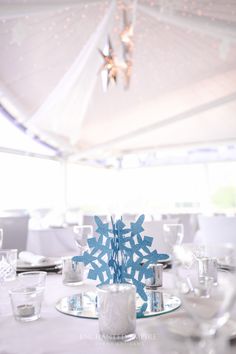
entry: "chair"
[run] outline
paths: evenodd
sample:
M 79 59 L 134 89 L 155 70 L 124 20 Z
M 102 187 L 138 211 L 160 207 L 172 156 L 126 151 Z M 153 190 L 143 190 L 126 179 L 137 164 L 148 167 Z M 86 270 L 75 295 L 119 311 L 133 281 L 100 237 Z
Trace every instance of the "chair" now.
M 96 233 L 97 225 L 95 221 L 94 216 L 96 215 L 101 219 L 103 223 L 110 223 L 111 221 L 109 216 L 107 215 L 97 215 L 99 214 L 89 215 L 87 214 L 83 216 L 83 225 L 91 225 L 93 227 L 93 231 L 94 235 L 98 234 Z
M 27 251 L 28 251 L 48 257 L 58 257 L 70 255 L 75 255 L 79 252 L 76 245 L 74 238 L 74 234 L 73 227 L 52 227 L 50 228 L 34 230 L 33 229 L 29 230 L 27 246 Z
M 13 248 L 17 248 L 18 252 L 22 251 L 26 249 L 27 242 L 29 215 L 24 212 L 19 212 L 18 214 L 14 211 L 11 216 L 11 212 L 4 213 L 0 215 L 0 226 L 3 230 L 3 245 L 2 247 L 6 249 Z
M 177 223 L 177 219 L 164 219 L 166 220 L 152 221 L 148 221 L 143 223 L 144 232 L 142 234 L 146 236 L 150 236 L 153 237 L 153 241 L 152 248 L 157 250 L 159 254 L 160 253 L 171 253 L 171 250 L 167 243 L 164 240 L 163 225 L 167 223 Z
M 138 216 L 137 214 L 132 214 L 126 213 L 122 215 L 122 221 L 127 225 L 128 225 L 132 222 L 135 222 Z
M 214 216 L 210 216 L 198 215 L 199 231 L 195 234 L 194 243 L 200 243 L 209 245 L 213 245 L 221 243 L 233 243 L 236 247 L 236 217 L 228 217 L 224 215 Z
M 183 243 L 192 243 L 194 239 L 195 235 L 199 228 L 198 221 L 198 216 L 195 214 L 173 214 L 168 217 L 172 218 L 177 219 L 177 223 L 183 224 L 184 230 L 184 234 Z

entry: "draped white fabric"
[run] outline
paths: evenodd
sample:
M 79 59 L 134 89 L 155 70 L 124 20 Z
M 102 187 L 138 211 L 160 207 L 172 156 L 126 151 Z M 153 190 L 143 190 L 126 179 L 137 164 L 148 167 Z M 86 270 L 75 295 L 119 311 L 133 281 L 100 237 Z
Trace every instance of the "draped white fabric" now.
M 118 77 L 118 85 L 110 85 L 109 90 L 104 94 L 99 71 L 103 61 L 98 50 L 103 48 L 109 34 L 117 56 L 120 52 L 121 46 L 119 35 L 123 27 L 121 2 L 91 0 L 67 1 L 5 0 L 0 2 L 0 35 L 1 47 L 0 70 L 0 102 L 6 108 L 32 132 L 38 134 L 42 139 L 66 153 L 82 158 L 100 158 L 106 156 L 121 156 L 128 153 L 157 149 L 168 149 L 193 146 L 204 146 L 236 143 L 235 111 L 236 105 L 236 3 L 229 0 L 217 0 L 210 4 L 203 0 L 187 4 L 184 0 L 165 2 L 158 0 L 127 0 L 123 2 L 133 9 L 133 20 L 135 17 L 133 66 L 130 89 L 125 91 L 123 87 L 122 77 Z
M 32 117 L 32 125 L 37 126 L 44 131 L 53 133 L 63 137 L 69 137 L 72 146 L 77 142 L 80 135 L 80 128 L 96 82 L 98 72 L 101 65 L 101 61 L 98 55 L 98 48 L 103 48 L 113 19 L 115 7 L 115 1 L 113 1 L 104 17 L 83 47 L 75 61 L 46 100 Z

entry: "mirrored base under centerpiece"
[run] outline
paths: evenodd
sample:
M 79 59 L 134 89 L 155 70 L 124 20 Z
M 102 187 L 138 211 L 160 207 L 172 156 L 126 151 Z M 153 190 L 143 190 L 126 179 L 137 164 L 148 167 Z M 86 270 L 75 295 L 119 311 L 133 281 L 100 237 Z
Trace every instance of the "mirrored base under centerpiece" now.
M 147 297 L 147 301 L 145 303 L 138 295 L 136 300 L 137 318 L 143 318 L 161 315 L 167 313 L 171 312 L 179 308 L 181 304 L 181 302 L 179 298 L 170 294 L 164 293 L 157 290 L 146 290 Z M 91 291 L 78 294 L 67 296 L 59 300 L 56 305 L 56 309 L 60 312 L 72 316 L 85 318 L 96 319 L 98 318 L 97 307 L 97 295 L 96 291 Z

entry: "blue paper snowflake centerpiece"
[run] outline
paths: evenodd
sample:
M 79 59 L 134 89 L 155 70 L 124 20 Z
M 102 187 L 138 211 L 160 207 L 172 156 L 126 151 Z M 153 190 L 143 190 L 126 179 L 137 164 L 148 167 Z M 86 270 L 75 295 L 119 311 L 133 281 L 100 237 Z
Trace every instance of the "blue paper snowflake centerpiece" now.
M 103 223 L 99 217 L 95 216 L 95 221 L 97 225 L 97 229 L 98 237 L 93 237 L 88 240 L 89 251 L 85 251 L 83 255 L 73 257 L 74 261 L 83 263 L 90 266 L 88 279 L 99 280 L 100 284 L 113 283 L 125 283 L 123 282 L 133 283 L 136 287 L 137 292 L 144 301 L 148 300 L 144 290 L 145 286 L 145 279 L 152 277 L 152 270 L 148 269 L 149 265 L 158 261 L 169 257 L 165 254 L 160 254 L 155 250 L 151 250 L 153 238 L 149 236 L 142 236 L 141 234 L 144 230 L 142 226 L 145 218 L 143 214 L 135 222 L 131 222 L 128 228 L 121 219 L 114 222 L 111 217 L 111 226 L 107 223 Z

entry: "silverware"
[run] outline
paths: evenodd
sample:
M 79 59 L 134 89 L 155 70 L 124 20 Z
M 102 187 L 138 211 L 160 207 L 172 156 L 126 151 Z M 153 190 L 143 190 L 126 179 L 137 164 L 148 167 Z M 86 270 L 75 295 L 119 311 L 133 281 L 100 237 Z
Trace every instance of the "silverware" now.
M 58 273 L 62 272 L 62 266 L 60 265 L 58 265 L 54 267 L 47 267 L 49 268 L 44 267 L 42 268 L 38 267 L 40 268 L 35 268 L 34 266 L 33 271 L 41 271 L 42 270 L 47 272 L 48 273 Z M 21 269 L 17 269 L 17 274 L 21 273 L 26 272 L 32 271 L 31 269 L 27 268 L 19 268 Z

